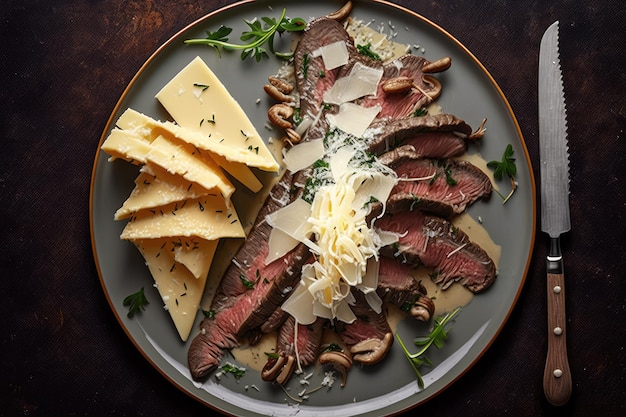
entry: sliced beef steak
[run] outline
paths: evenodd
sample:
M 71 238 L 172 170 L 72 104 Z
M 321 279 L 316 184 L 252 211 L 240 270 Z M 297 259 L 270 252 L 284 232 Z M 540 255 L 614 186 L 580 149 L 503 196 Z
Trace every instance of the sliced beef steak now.
M 436 269 L 435 283 L 440 284 L 445 289 L 455 282 L 459 282 L 473 292 L 478 293 L 484 290 L 492 284 L 496 277 L 496 270 L 494 262 L 481 247 L 470 241 L 469 237 L 461 230 L 448 221 L 439 217 L 426 215 L 416 211 L 387 214 L 376 222 L 376 226 L 381 229 L 398 233 L 400 237 L 397 244 L 383 248 L 380 253 L 384 256 L 392 257 L 411 265 L 422 265 Z
M 349 348 L 353 360 L 366 364 L 373 364 L 378 362 L 385 357 L 393 342 L 393 335 L 383 311 L 378 313 L 371 308 L 360 290 L 353 290 L 352 292 L 356 301 L 351 308 L 357 319 L 351 323 L 346 323 L 339 321 L 335 321 L 335 329 L 342 340 Z
M 405 311 L 409 311 L 414 302 L 422 296 L 426 296 L 426 289 L 419 281 L 415 279 L 411 268 L 395 259 L 384 257 L 379 258 L 379 271 L 377 293 L 383 301 L 394 305 Z
M 482 171 L 468 161 L 460 161 L 448 159 L 432 159 L 423 157 L 415 151 L 411 145 L 404 145 L 380 156 L 380 161 L 391 168 L 397 173 L 399 180 L 398 184 L 394 187 L 387 202 L 387 211 L 393 213 L 420 209 L 447 218 L 453 215 L 462 213 L 467 207 L 479 199 L 490 197 L 492 190 L 492 185 L 488 176 Z
M 328 127 L 324 113 L 328 108 L 323 105 L 324 95 L 332 86 L 337 78 L 350 69 L 345 66 L 329 70 L 325 66 L 322 56 L 317 53 L 320 47 L 332 44 L 336 42 L 345 42 L 351 60 L 350 67 L 362 55 L 358 53 L 350 36 L 341 24 L 335 20 L 327 18 L 320 18 L 309 23 L 298 44 L 294 53 L 294 64 L 296 71 L 296 84 L 300 100 L 300 116 L 309 118 L 313 122 L 303 139 L 322 138 Z
M 274 186 L 249 235 L 225 273 L 211 306 L 211 310 L 215 313 L 213 318 L 205 318 L 200 324 L 200 333 L 192 340 L 188 353 L 188 364 L 193 377 L 200 378 L 204 376 L 219 364 L 224 350 L 238 346 L 240 338 L 266 321 L 286 298 L 299 279 L 301 267 L 309 258 L 308 248 L 302 243 L 282 258 L 267 265 L 264 262 L 268 252 L 268 239 L 271 228 L 264 219 L 266 215 L 287 204 L 300 195 L 292 193 L 293 188 L 304 183 L 302 176 L 306 176 L 306 171 L 293 175 L 288 173 Z
M 307 117 L 314 122 L 308 129 L 304 138 L 322 138 L 328 129 L 328 123 L 324 114 L 336 112 L 337 106 L 324 106 L 324 95 L 334 84 L 337 79 L 348 76 L 357 62 L 371 68 L 383 68 L 383 75 L 375 95 L 358 99 L 357 103 L 365 107 L 382 106 L 377 118 L 393 119 L 406 117 L 432 100 L 428 93 L 434 93 L 435 86 L 425 80 L 422 68 L 430 62 L 421 56 L 405 55 L 391 62 L 384 64 L 358 52 L 353 40 L 341 23 L 329 18 L 320 18 L 309 23 L 299 42 L 294 54 L 294 63 L 296 70 L 296 83 L 300 100 L 300 116 Z M 323 58 L 318 52 L 320 47 L 335 43 L 336 42 L 345 42 L 348 52 L 348 63 L 340 67 L 330 70 L 325 67 Z M 386 94 L 381 88 L 385 81 L 401 76 L 412 78 L 417 88 L 401 94 Z
M 404 118 L 410 116 L 417 110 L 427 105 L 432 99 L 429 93 L 434 94 L 433 86 L 424 80 L 424 74 L 421 69 L 430 62 L 424 58 L 419 56 L 406 54 L 397 59 L 387 63 L 383 67 L 384 72 L 376 94 L 375 96 L 369 96 L 359 100 L 359 104 L 365 107 L 381 106 L 381 110 L 377 117 L 379 119 L 395 119 Z M 387 81 L 399 77 L 406 77 L 412 79 L 414 84 L 418 87 L 402 93 L 385 93 L 383 90 L 383 84 Z
M 309 325 L 298 324 L 296 329 L 295 319 L 290 315 L 280 328 L 277 341 L 277 351 L 298 357 L 302 366 L 307 366 L 311 364 L 316 360 L 322 337 L 325 319 L 318 318 L 313 324 Z
M 415 117 L 408 117 L 400 119 L 384 120 L 372 123 L 370 129 L 377 132 L 369 146 L 370 152 L 380 155 L 402 145 L 412 145 L 415 151 L 422 156 L 432 158 L 447 158 L 461 155 L 467 151 L 467 143 L 479 139 L 483 134 L 482 126 L 474 133 L 472 127 L 452 114 L 438 114 Z

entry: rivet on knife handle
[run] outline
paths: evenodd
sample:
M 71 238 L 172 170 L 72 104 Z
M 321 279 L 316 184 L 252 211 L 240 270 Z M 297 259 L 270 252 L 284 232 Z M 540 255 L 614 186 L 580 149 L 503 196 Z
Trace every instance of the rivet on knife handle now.
M 549 402 L 556 406 L 564 405 L 570 398 L 572 387 L 572 380 L 567 356 L 566 337 L 566 322 L 564 276 L 563 263 L 560 247 L 559 238 L 551 238 L 551 246 L 547 261 L 548 342 L 548 349 L 543 380 L 544 393 Z

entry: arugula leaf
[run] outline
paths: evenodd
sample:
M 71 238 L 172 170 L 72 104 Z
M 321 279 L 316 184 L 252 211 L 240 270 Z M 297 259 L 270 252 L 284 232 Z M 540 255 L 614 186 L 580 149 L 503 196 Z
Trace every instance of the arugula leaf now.
M 244 60 L 249 57 L 254 57 L 258 63 L 262 58 L 267 57 L 271 54 L 283 58 L 291 56 L 291 54 L 281 53 L 276 52 L 274 48 L 274 38 L 276 33 L 281 34 L 285 32 L 298 32 L 303 31 L 306 27 L 306 21 L 301 18 L 290 18 L 286 17 L 286 9 L 283 9 L 282 13 L 279 19 L 264 17 L 250 21 L 244 20 L 245 24 L 248 26 L 248 30 L 243 31 L 240 37 L 241 44 L 232 43 L 228 40 L 228 36 L 232 32 L 232 28 L 222 26 L 215 32 L 207 32 L 207 38 L 191 39 L 183 41 L 187 44 L 204 44 L 215 48 L 220 54 L 220 49 L 231 50 L 241 50 L 241 59 Z M 263 46 L 267 44 L 267 49 Z
M 494 178 L 497 180 L 502 180 L 506 175 L 509 179 L 511 184 L 511 190 L 507 196 L 505 196 L 496 190 L 496 192 L 503 200 L 503 204 L 507 202 L 513 194 L 517 186 L 515 179 L 517 173 L 517 169 L 515 164 L 514 151 L 512 145 L 508 144 L 500 161 L 494 160 L 488 162 L 487 166 L 494 169 Z
M 461 311 L 460 307 L 447 314 L 439 317 L 434 320 L 434 327 L 428 336 L 415 338 L 413 343 L 419 347 L 423 347 L 416 353 L 412 354 L 410 353 L 398 334 L 396 332 L 396 337 L 404 352 L 406 357 L 410 362 L 417 375 L 417 380 L 419 388 L 424 388 L 424 384 L 422 376 L 418 368 L 423 364 L 430 365 L 433 363 L 425 356 L 426 351 L 433 345 L 438 348 L 441 349 L 448 337 L 446 327 L 455 317 Z
M 149 303 L 144 293 L 144 286 L 140 290 L 135 293 L 128 295 L 123 301 L 123 305 L 129 308 L 127 315 L 128 318 L 132 318 L 135 314 L 145 310 L 145 306 Z

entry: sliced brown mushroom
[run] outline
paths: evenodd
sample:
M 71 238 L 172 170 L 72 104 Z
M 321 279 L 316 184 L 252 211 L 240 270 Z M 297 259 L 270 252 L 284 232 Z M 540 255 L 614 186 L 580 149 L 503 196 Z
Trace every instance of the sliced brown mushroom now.
M 331 364 L 335 370 L 342 374 L 342 381 L 341 385 L 343 388 L 346 384 L 347 378 L 347 371 L 351 368 L 352 364 L 352 359 L 348 355 L 343 352 L 339 351 L 326 351 L 320 355 L 319 360 L 320 364 L 324 365 L 327 364 Z
M 282 385 L 288 381 L 295 369 L 295 358 L 291 355 L 286 355 L 283 351 L 279 355 L 270 357 L 264 366 L 261 373 L 261 377 L 264 381 L 275 382 Z
M 403 94 L 407 93 L 413 89 L 415 89 L 419 91 L 431 101 L 433 101 L 441 94 L 442 86 L 440 82 L 434 77 L 425 74 L 422 79 L 425 84 L 429 87 L 428 91 L 416 84 L 412 78 L 404 76 L 395 77 L 387 80 L 382 84 L 382 90 L 387 94 Z
M 277 101 L 283 103 L 292 101 L 292 98 L 280 90 L 277 86 L 271 84 L 267 84 L 265 85 L 264 86 L 264 91 L 271 97 Z
M 422 73 L 435 73 L 442 72 L 450 68 L 451 64 L 451 57 L 445 57 L 438 60 L 425 64 L 422 68 Z
M 442 86 L 439 80 L 432 76 L 424 75 L 423 78 L 424 83 L 430 86 L 432 88 L 427 92 L 420 89 L 421 92 L 430 98 L 431 101 L 433 101 L 440 96 L 442 90 Z
M 281 128 L 285 129 L 289 129 L 293 127 L 292 123 L 289 119 L 293 116 L 294 110 L 291 106 L 284 104 L 274 104 L 268 111 L 268 117 L 271 123 Z
M 429 321 L 433 314 L 435 309 L 435 305 L 431 298 L 423 296 L 420 296 L 414 303 L 409 312 L 411 316 L 420 321 L 424 321 L 425 322 Z
M 484 118 L 481 123 L 479 127 L 473 133 L 469 135 L 468 139 L 475 141 L 483 137 L 486 130 L 485 125 L 487 120 L 488 119 Z
M 294 87 L 292 84 L 285 80 L 274 76 L 270 76 L 268 79 L 271 85 L 275 87 L 282 93 L 286 94 L 290 94 L 294 89 Z
M 354 345 L 350 349 L 350 351 L 353 355 L 353 360 L 369 365 L 374 364 L 382 360 L 390 348 L 393 341 L 393 334 L 389 331 L 382 339 L 372 338 L 364 340 Z
M 352 9 L 353 5 L 352 6 L 352 1 L 347 1 L 341 8 L 334 12 L 326 16 L 327 18 L 335 20 L 340 21 L 346 18 L 350 13 Z

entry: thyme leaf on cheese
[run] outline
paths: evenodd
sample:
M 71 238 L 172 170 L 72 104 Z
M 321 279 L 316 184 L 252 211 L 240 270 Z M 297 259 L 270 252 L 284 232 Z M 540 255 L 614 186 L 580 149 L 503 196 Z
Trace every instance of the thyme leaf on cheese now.
M 128 295 L 123 301 L 124 306 L 128 307 L 127 317 L 132 318 L 135 314 L 145 310 L 145 306 L 149 303 L 145 295 L 144 290 L 144 286 L 140 290 L 135 293 Z
M 425 355 L 428 349 L 433 345 L 439 349 L 442 349 L 444 343 L 447 339 L 447 331 L 446 327 L 455 317 L 460 312 L 460 307 L 448 313 L 435 319 L 433 328 L 428 336 L 415 338 L 413 343 L 421 348 L 418 352 L 411 354 L 397 332 L 396 337 L 410 363 L 417 375 L 417 380 L 419 388 L 424 388 L 424 382 L 421 374 L 419 368 L 422 364 L 431 365 L 430 361 Z
M 494 191 L 503 199 L 503 205 L 507 202 L 513 194 L 517 187 L 517 183 L 515 178 L 517 171 L 515 163 L 514 152 L 512 145 L 508 144 L 500 161 L 494 160 L 487 163 L 487 166 L 494 169 L 494 178 L 497 180 L 502 180 L 505 175 L 509 178 L 511 185 L 511 190 L 506 197 L 497 190 Z
M 306 26 L 306 21 L 301 18 L 290 18 L 286 17 L 286 9 L 283 9 L 282 13 L 279 19 L 264 17 L 250 21 L 244 20 L 245 24 L 248 26 L 248 30 L 243 31 L 240 37 L 241 43 L 234 43 L 229 41 L 228 36 L 232 32 L 232 28 L 222 26 L 215 32 L 206 31 L 208 37 L 204 38 L 189 39 L 184 41 L 187 44 L 201 44 L 210 46 L 215 48 L 219 55 L 221 50 L 241 50 L 241 59 L 244 60 L 250 56 L 255 58 L 258 63 L 263 57 L 267 57 L 272 54 L 278 57 L 285 58 L 290 57 L 290 54 L 281 53 L 274 50 L 274 40 L 276 32 L 280 35 L 286 32 L 299 32 L 304 30 Z

